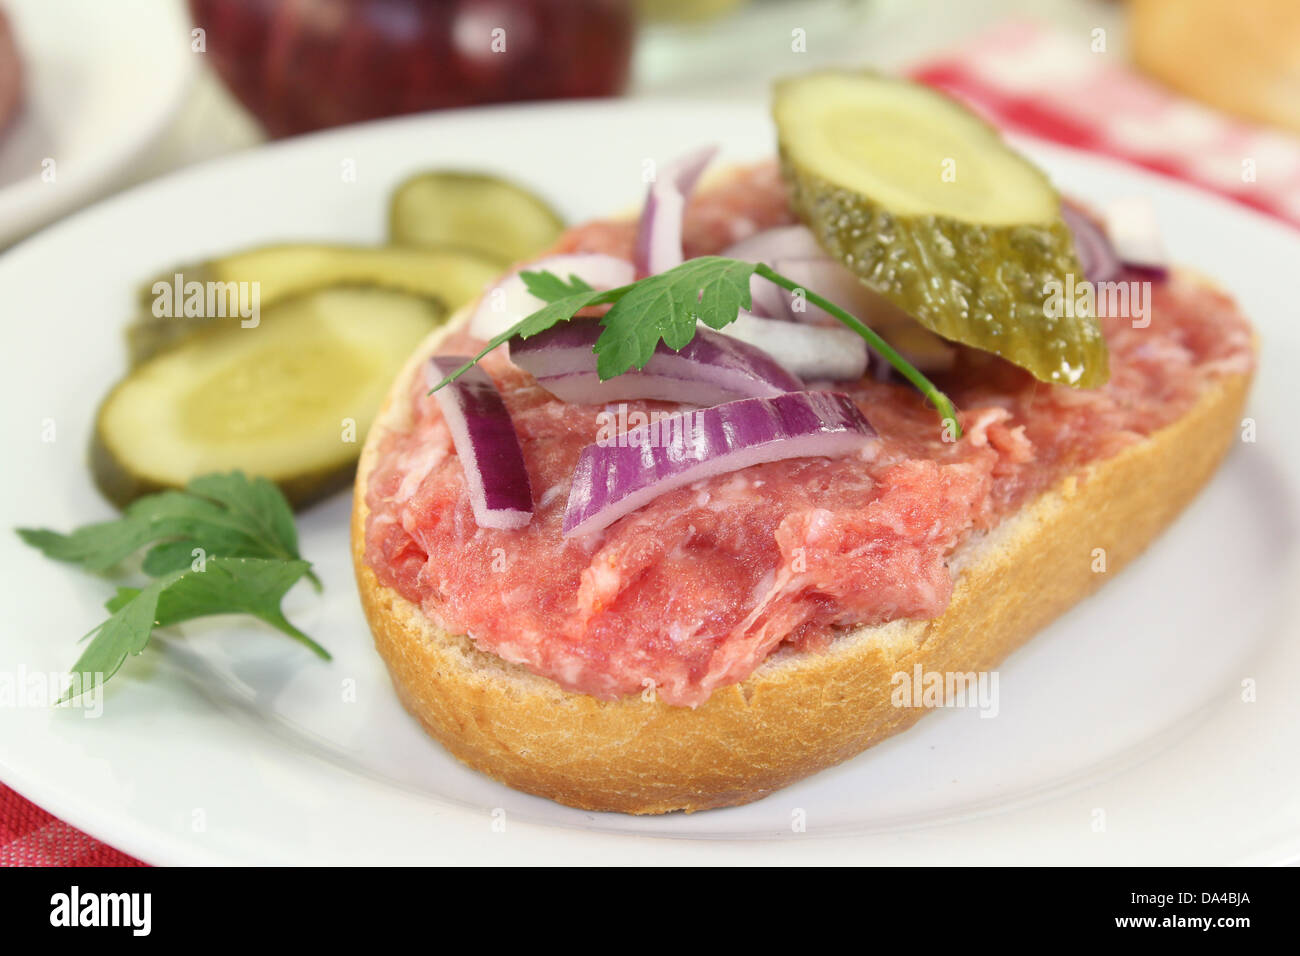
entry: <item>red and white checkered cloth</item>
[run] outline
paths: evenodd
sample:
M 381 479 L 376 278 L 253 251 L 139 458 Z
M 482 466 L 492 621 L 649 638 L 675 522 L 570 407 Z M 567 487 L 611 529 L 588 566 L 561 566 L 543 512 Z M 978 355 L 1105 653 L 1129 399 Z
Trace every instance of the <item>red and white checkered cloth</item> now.
M 964 46 L 914 67 L 911 75 L 962 98 L 1000 126 L 1126 160 L 1216 192 L 1300 226 L 1300 137 L 1252 126 L 1171 94 L 1132 71 L 1113 53 L 1092 53 L 1092 35 L 1070 37 L 1029 22 L 1010 20 L 967 42 Z M 0 865 L 144 865 L 60 821 L 0 783 Z M 1242 175 L 1252 165 L 1254 182 Z
M 910 75 L 962 99 L 998 126 L 1115 157 L 1201 186 L 1300 227 L 1300 136 L 1249 124 L 1177 95 L 1135 72 L 1116 52 L 1093 52 L 1091 32 L 1070 36 L 1029 21 L 1014 20 L 1001 23 L 953 50 L 913 66 Z
M 0 866 L 144 866 L 141 862 L 114 849 L 50 815 L 0 783 Z

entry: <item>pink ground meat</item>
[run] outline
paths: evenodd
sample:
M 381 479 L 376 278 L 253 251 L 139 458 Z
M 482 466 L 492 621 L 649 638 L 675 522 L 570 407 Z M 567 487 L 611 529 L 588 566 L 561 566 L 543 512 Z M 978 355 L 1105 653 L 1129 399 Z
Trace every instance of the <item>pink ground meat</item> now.
M 816 653 L 846 629 L 903 618 L 928 619 L 943 613 L 954 585 L 946 563 L 954 549 L 1078 467 L 1108 456 L 1184 414 L 1212 376 L 1251 367 L 1251 329 L 1227 297 L 1179 278 L 1154 284 L 1150 327 L 1135 330 L 1127 319 L 1102 320 L 1110 349 L 1111 381 L 1101 389 L 1082 391 L 1043 384 L 993 356 L 961 348 L 956 368 L 938 381 L 962 410 L 966 435 L 956 444 L 941 441 L 934 413 L 910 386 L 866 380 L 844 387 L 881 435 L 870 455 L 837 460 L 810 458 L 754 466 L 669 492 L 588 540 L 564 538 L 560 526 L 579 451 L 598 436 L 600 407 L 569 405 L 554 399 L 498 350 L 482 364 L 501 390 L 522 443 L 534 494 L 535 516 L 527 528 L 511 531 L 481 529 L 474 523 L 462 469 L 436 405 L 418 381 L 412 389 L 412 430 L 387 435 L 369 484 L 366 559 L 380 577 L 449 631 L 468 634 L 479 647 L 575 690 L 608 700 L 652 686 L 668 704 L 696 706 L 717 687 L 741 681 L 783 644 Z M 793 221 L 776 168 L 766 164 L 698 197 L 689 208 L 685 230 L 688 255 L 713 254 L 753 231 Z M 631 258 L 633 225 L 599 221 L 569 230 L 559 251 L 600 251 Z M 443 344 L 446 352 L 464 351 L 475 343 L 465 334 Z M 632 402 L 629 409 L 672 411 L 666 403 Z

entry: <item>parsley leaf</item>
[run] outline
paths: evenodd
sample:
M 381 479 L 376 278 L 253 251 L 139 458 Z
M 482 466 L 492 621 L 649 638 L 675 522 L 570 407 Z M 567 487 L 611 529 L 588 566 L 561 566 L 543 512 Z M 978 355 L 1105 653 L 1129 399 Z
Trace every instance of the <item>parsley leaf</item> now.
M 149 576 L 159 576 L 190 566 L 194 550 L 201 548 L 207 556 L 299 559 L 297 532 L 290 507 L 275 484 L 262 477 L 249 478 L 239 471 L 226 474 L 210 474 L 193 479 L 183 491 L 165 491 L 138 499 L 116 520 L 83 526 L 65 535 L 46 529 L 18 529 L 19 537 L 51 558 L 75 564 L 95 573 L 108 571 L 145 546 L 153 543 L 141 566 Z M 319 580 L 308 570 L 307 576 L 319 590 Z
M 459 377 L 491 351 L 513 338 L 527 339 L 548 329 L 560 322 L 569 320 L 583 308 L 609 301 L 610 295 L 621 290 L 606 292 L 588 289 L 567 295 L 549 302 L 544 307 L 529 315 L 506 331 L 493 338 L 481 351 L 468 362 L 448 375 L 430 390 L 429 395 Z
M 556 275 L 546 271 L 539 272 L 523 271 L 520 276 L 530 294 L 549 303 L 568 296 L 593 291 L 591 286 L 578 276 L 571 274 L 567 282 Z
M 527 339 L 571 318 L 589 305 L 614 304 L 601 322 L 605 329 L 597 343 L 598 373 L 603 380 L 646 364 L 660 339 L 678 351 L 694 337 L 697 320 L 718 329 L 735 320 L 739 309 L 751 307 L 748 283 L 755 264 L 719 257 L 700 257 L 632 284 L 603 292 L 593 289 L 576 275 L 566 281 L 548 272 L 521 272 L 528 291 L 547 304 L 491 340 L 481 352 L 429 390 L 431 394 L 457 378 L 488 353 L 513 338 Z
M 36 548 L 52 559 L 78 564 L 90 571 L 106 571 L 156 538 L 157 534 L 148 524 L 125 517 L 117 520 L 83 526 L 66 535 L 46 529 L 17 529 L 17 533 L 24 542 Z
M 154 629 L 209 615 L 243 613 L 259 618 L 328 660 L 329 653 L 285 618 L 279 606 L 285 594 L 300 578 L 309 578 L 319 591 L 320 583 L 298 551 L 298 537 L 291 510 L 279 489 L 271 481 L 236 472 L 195 477 L 183 491 L 167 491 L 137 499 L 119 519 L 84 526 L 64 534 L 45 529 L 18 529 L 19 537 L 51 558 L 78 565 L 91 572 L 106 572 L 149 545 L 140 568 L 154 580 L 142 587 L 120 587 L 106 605 L 110 617 L 87 634 L 91 641 L 74 667 L 74 673 L 99 675 L 101 682 L 116 673 L 127 657 L 143 651 Z
M 208 558 L 202 571 L 188 569 L 164 575 L 143 588 L 123 588 L 106 604 L 112 615 L 87 635 L 91 641 L 72 669 L 74 673 L 101 675 L 105 682 L 117 672 L 128 656 L 142 653 L 154 629 L 209 615 L 243 613 L 257 617 L 298 641 L 326 660 L 331 658 L 326 650 L 286 620 L 279 605 L 285 594 L 311 567 L 307 561 L 246 558 Z
M 680 350 L 694 338 L 698 321 L 718 330 L 735 320 L 741 308 L 748 309 L 751 305 L 749 283 L 755 264 L 719 257 L 699 257 L 635 284 L 614 305 L 601 321 L 604 330 L 594 346 L 598 356 L 597 373 L 602 380 L 614 377 L 633 368 L 641 369 L 652 357 L 660 339 L 672 350 Z
M 622 287 L 600 293 L 572 274 L 567 281 L 549 272 L 521 272 L 528 291 L 546 304 L 495 338 L 475 357 L 430 389 L 430 395 L 460 376 L 493 349 L 514 338 L 526 339 L 572 318 L 585 307 L 602 304 L 613 305 L 601 320 L 603 330 L 595 345 L 598 376 L 604 381 L 635 368 L 644 368 L 660 342 L 678 351 L 692 340 L 700 323 L 718 331 L 735 320 L 740 310 L 751 308 L 750 280 L 755 274 L 785 289 L 804 292 L 808 301 L 822 308 L 860 336 L 931 401 L 955 439 L 962 434 L 953 404 L 934 384 L 860 319 L 761 263 L 750 263 L 718 256 L 706 256 L 688 260 L 675 267 Z

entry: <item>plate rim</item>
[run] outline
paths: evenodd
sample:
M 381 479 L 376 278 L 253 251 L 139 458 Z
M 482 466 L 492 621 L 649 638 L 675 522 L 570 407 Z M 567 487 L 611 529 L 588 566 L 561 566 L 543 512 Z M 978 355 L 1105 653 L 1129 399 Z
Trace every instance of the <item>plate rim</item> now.
M 323 141 L 369 135 L 393 127 L 416 127 L 454 117 L 458 121 L 497 119 L 514 112 L 541 113 L 599 110 L 679 110 L 686 108 L 704 113 L 721 108 L 736 109 L 736 102 L 673 98 L 635 100 L 590 101 L 576 100 L 517 105 L 508 104 L 442 113 L 430 113 L 390 118 L 279 141 L 232 155 L 210 159 L 138 185 L 92 205 L 20 241 L 0 256 L 0 276 L 13 261 L 42 255 L 45 247 L 59 242 L 65 230 L 78 230 L 89 217 L 111 215 L 114 209 L 134 203 L 141 194 L 164 188 L 175 188 L 190 178 L 201 180 L 214 169 L 264 163 L 268 154 L 317 151 Z M 52 814 L 118 848 L 142 858 L 167 863 L 205 862 L 216 863 L 239 862 L 164 829 L 103 810 L 80 794 L 61 790 L 57 785 L 20 772 L 0 754 L 1 777 L 11 788 Z M 1007 138 L 1034 151 L 1057 152 L 1089 165 L 1113 168 L 1130 177 L 1153 178 L 1199 201 L 1211 200 L 1227 214 L 1249 218 L 1300 249 L 1300 234 L 1282 221 L 1170 177 L 1123 162 L 1028 137 L 1013 136 Z M 668 837 L 588 829 L 587 836 L 605 844 L 612 841 L 628 844 L 640 841 L 701 844 L 716 848 L 723 840 L 687 834 Z M 573 830 L 545 823 L 520 822 L 516 827 L 536 827 L 573 839 Z M 1300 858 L 1300 830 L 1286 846 L 1287 859 Z M 765 847 L 788 842 L 776 837 L 761 842 Z
M 35 173 L 0 185 L 0 221 L 7 223 L 0 231 L 0 250 L 8 252 L 65 218 L 66 213 L 88 199 L 97 200 L 126 172 L 132 162 L 160 140 L 168 124 L 181 108 L 199 73 L 199 65 L 192 55 L 173 58 L 177 68 L 168 75 L 164 93 L 157 100 L 157 109 L 142 116 L 129 130 L 129 134 L 114 137 L 111 149 L 84 153 L 73 168 L 76 178 L 64 180 L 65 188 L 46 195 L 42 193 L 40 175 Z M 113 7 L 114 16 L 131 15 L 137 23 L 151 22 L 153 31 L 159 36 L 171 31 L 178 41 L 186 34 L 189 22 L 181 2 L 145 4 L 124 3 Z M 51 16 L 48 3 L 32 3 L 28 4 L 41 9 L 40 16 Z M 28 14 L 18 14 L 16 6 L 10 10 L 11 23 Z M 93 201 L 77 213 L 99 204 Z M 14 122 L 22 123 L 25 117 L 18 115 Z M 26 109 L 25 99 L 20 105 L 20 112 Z M 4 140 L 0 137 L 0 149 L 4 149 Z

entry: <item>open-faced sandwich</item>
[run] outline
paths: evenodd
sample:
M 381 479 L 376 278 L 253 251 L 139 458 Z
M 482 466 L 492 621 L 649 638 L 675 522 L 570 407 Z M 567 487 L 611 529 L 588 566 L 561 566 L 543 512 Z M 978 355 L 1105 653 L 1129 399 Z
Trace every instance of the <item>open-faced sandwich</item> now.
M 708 153 L 659 169 L 639 221 L 607 220 L 569 229 L 549 255 L 512 273 L 421 344 L 394 385 L 361 453 L 353 526 L 354 559 L 368 620 L 404 705 L 461 761 L 512 786 L 580 808 L 641 813 L 707 809 L 750 801 L 855 755 L 913 723 L 926 709 L 898 705 L 896 674 L 984 672 L 1136 556 L 1203 486 L 1234 439 L 1255 361 L 1251 328 L 1225 293 L 1154 260 L 1150 230 L 1129 213 L 1106 225 L 1060 197 L 1047 178 L 962 107 L 926 88 L 866 74 L 826 72 L 783 81 L 774 100 L 781 161 L 717 174 L 696 190 Z

